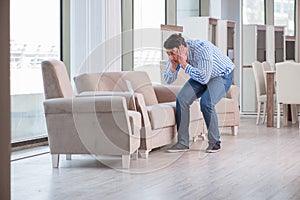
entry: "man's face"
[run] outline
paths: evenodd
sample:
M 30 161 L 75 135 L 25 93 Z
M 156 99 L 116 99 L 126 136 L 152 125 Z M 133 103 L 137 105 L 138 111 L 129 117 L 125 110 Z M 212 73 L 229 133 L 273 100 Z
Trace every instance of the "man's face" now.
M 178 59 L 179 61 L 179 49 L 176 47 L 172 49 L 166 49 L 166 52 L 171 62 L 173 62 L 179 64 Z

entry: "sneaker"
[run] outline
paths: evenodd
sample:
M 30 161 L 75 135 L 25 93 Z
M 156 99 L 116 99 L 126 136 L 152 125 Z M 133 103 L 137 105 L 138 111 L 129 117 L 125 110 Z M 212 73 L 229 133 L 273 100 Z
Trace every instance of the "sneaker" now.
M 166 151 L 171 153 L 182 152 L 189 151 L 189 147 L 186 146 L 180 143 L 176 143 L 176 144 L 169 148 L 169 149 Z
M 219 151 L 220 151 L 221 147 L 219 143 L 215 143 L 217 144 L 209 144 L 209 145 L 206 150 L 207 153 L 215 153 Z

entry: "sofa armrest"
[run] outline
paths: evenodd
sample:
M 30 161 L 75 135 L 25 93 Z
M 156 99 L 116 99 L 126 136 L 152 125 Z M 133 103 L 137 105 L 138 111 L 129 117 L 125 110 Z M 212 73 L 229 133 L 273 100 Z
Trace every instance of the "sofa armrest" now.
M 179 92 L 181 88 L 181 86 L 167 85 L 156 84 L 152 84 L 158 101 L 160 103 L 162 103 L 176 101 L 176 96 Z

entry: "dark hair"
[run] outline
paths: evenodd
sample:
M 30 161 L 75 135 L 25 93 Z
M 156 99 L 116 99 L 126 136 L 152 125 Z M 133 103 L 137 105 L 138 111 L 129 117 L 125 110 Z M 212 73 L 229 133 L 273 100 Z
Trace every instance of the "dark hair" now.
M 180 45 L 182 45 L 186 47 L 187 46 L 185 40 L 181 35 L 180 33 L 178 34 L 173 34 L 167 38 L 167 39 L 164 43 L 164 48 L 168 49 L 172 49 L 176 47 L 179 48 Z

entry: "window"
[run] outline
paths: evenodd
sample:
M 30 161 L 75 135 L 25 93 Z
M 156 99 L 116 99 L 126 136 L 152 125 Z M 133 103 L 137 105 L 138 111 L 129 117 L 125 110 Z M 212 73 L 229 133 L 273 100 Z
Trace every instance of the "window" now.
M 274 25 L 279 26 L 285 26 L 285 35 L 290 36 L 294 36 L 295 34 L 295 0 L 274 0 Z
M 147 71 L 152 81 L 156 82 L 160 82 L 160 66 L 159 64 L 161 60 L 161 49 L 162 45 L 161 38 L 160 25 L 165 23 L 165 1 L 159 0 L 134 0 L 134 70 Z
M 60 55 L 60 0 L 10 0 L 10 39 L 11 37 L 10 45 L 11 57 L 10 61 L 11 97 L 11 122 L 12 142 L 16 142 L 43 137 L 47 135 L 45 119 L 44 118 L 43 103 L 44 98 L 43 87 L 43 83 L 41 71 L 41 61 L 52 58 L 59 59 Z
M 199 0 L 177 0 L 177 24 L 180 25 L 181 23 L 181 19 L 185 18 L 186 17 L 199 16 Z
M 265 18 L 264 4 L 264 0 L 244 0 L 243 3 L 243 23 L 246 24 L 264 24 L 265 22 L 264 18 Z

